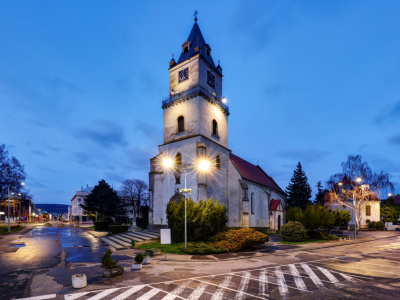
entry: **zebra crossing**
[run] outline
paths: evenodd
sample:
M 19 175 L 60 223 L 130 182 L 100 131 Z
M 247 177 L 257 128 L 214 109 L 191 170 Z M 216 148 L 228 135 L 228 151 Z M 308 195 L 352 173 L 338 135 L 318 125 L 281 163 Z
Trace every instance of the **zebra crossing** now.
M 319 289 L 342 288 L 347 284 L 370 279 L 366 276 L 350 275 L 327 268 L 315 262 L 313 263 L 298 263 L 222 274 L 202 276 L 193 278 L 124 287 L 62 295 L 48 295 L 39 297 L 27 298 L 32 300 L 51 299 L 78 300 L 119 300 L 128 299 L 151 300 L 169 300 L 178 299 L 201 300 L 210 299 L 214 300 L 231 299 L 239 300 L 246 299 L 277 299 L 290 297 L 300 294 L 311 294 Z

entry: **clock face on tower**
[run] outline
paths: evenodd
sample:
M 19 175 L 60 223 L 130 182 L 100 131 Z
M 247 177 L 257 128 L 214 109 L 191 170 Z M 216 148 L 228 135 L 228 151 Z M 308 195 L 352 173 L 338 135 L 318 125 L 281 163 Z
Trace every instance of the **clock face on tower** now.
M 215 88 L 215 76 L 209 71 L 207 71 L 207 83 L 214 88 Z
M 188 79 L 189 77 L 189 75 L 188 68 L 186 68 L 180 71 L 179 72 L 179 83 Z

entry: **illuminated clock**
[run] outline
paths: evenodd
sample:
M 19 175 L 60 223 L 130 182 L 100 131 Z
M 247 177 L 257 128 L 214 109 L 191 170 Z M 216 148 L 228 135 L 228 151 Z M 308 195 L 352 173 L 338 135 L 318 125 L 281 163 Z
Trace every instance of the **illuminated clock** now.
M 207 71 L 207 83 L 214 88 L 215 88 L 215 76 L 209 71 Z
M 186 68 L 180 71 L 179 72 L 179 83 L 188 79 L 189 77 L 189 75 L 188 68 Z

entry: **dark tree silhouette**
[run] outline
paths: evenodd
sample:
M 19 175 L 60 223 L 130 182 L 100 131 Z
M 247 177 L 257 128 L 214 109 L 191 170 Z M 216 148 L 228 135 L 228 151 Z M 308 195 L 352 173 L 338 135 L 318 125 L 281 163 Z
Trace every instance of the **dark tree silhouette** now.
M 300 207 L 304 209 L 310 201 L 312 190 L 308 182 L 307 176 L 306 176 L 304 171 L 300 162 L 299 162 L 290 182 L 286 190 L 287 196 L 287 206 L 292 207 L 296 207 L 296 206 Z

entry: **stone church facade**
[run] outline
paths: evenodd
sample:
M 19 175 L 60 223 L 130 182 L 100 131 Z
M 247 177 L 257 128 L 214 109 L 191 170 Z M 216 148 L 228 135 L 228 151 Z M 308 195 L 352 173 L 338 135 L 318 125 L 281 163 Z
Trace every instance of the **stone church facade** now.
M 179 191 L 186 186 L 191 189 L 190 197 L 195 201 L 211 198 L 225 204 L 228 211 L 228 225 L 239 227 L 267 227 L 278 229 L 283 222 L 283 211 L 285 194 L 272 178 L 259 167 L 233 154 L 228 145 L 228 125 L 229 109 L 224 100 L 222 90 L 222 69 L 220 65 L 216 66 L 211 55 L 211 47 L 206 43 L 195 18 L 195 22 L 188 38 L 183 44 L 179 60 L 170 60 L 170 97 L 162 101 L 164 124 L 164 142 L 159 147 L 159 154 L 150 160 L 149 186 L 150 202 L 149 223 L 155 226 L 167 226 L 166 211 L 167 204 L 184 196 Z M 204 161 L 208 162 L 208 171 L 197 170 L 196 165 Z M 172 162 L 169 168 L 163 164 L 166 160 Z

